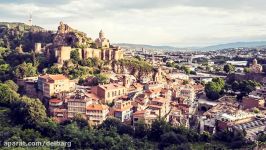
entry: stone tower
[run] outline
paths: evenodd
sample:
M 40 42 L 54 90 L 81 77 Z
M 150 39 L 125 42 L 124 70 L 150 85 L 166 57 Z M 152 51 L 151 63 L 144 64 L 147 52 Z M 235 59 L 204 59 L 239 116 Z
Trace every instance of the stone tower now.
M 100 30 L 99 34 L 99 38 L 102 39 L 104 38 L 104 34 L 102 30 Z

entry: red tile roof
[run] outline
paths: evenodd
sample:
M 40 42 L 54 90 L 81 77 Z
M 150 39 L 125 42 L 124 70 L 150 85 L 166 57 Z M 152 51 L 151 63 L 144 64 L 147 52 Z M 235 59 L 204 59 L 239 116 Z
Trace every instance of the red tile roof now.
M 111 83 L 113 84 L 109 84 L 99 85 L 100 88 L 107 90 L 109 90 L 117 88 L 121 88 L 125 87 L 119 84 Z
M 87 105 L 87 110 L 104 110 L 110 108 L 106 105 L 100 104 L 93 104 L 88 106 Z
M 54 81 L 59 80 L 64 80 L 69 79 L 67 77 L 62 74 L 53 75 L 51 74 L 45 74 L 47 75 L 40 76 L 40 78 L 52 80 Z
M 54 103 L 59 103 L 63 101 L 59 99 L 58 99 L 50 99 L 49 102 Z

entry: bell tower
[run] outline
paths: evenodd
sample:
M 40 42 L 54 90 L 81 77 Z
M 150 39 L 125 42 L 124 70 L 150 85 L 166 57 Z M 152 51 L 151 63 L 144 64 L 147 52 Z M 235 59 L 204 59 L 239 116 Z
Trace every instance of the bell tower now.
M 104 34 L 102 30 L 100 30 L 99 35 L 100 40 L 101 39 L 104 38 Z

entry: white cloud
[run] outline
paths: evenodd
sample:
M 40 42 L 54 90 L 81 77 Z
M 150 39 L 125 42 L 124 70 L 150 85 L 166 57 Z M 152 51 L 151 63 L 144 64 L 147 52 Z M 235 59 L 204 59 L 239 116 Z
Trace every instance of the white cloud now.
M 61 0 L 57 0 L 50 4 L 48 0 L 44 1 L 36 2 L 24 0 L 23 3 L 18 2 L 6 3 L 0 3 L 1 21 L 19 21 L 26 22 L 29 10 L 33 10 L 33 20 L 35 24 L 51 29 L 56 29 L 59 21 L 61 20 L 73 27 L 85 32 L 90 36 L 97 38 L 99 29 L 103 29 L 106 33 L 107 38 L 112 42 L 123 42 L 162 45 L 160 44 L 170 44 L 176 46 L 198 46 L 237 41 L 258 40 L 266 39 L 266 21 L 265 10 L 266 2 L 262 0 L 256 0 L 252 1 L 244 0 L 200 0 L 132 0 L 75 0 L 65 2 Z

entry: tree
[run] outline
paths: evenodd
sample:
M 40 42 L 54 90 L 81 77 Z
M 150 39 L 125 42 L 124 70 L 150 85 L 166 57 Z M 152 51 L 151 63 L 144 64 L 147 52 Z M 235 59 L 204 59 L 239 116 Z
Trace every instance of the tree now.
M 249 94 L 251 92 L 257 89 L 256 88 L 256 87 L 260 87 L 261 85 L 257 82 L 253 80 L 244 80 L 240 82 L 239 85 L 239 91 L 241 91 L 241 93 Z
M 9 73 L 10 69 L 10 65 L 8 64 L 1 64 L 0 67 L 0 75 L 4 75 Z
M 79 51 L 78 49 L 73 49 L 75 50 L 72 50 L 70 54 L 70 58 L 72 59 L 75 64 L 76 64 L 81 60 L 80 56 Z
M 11 89 L 16 92 L 17 92 L 19 87 L 18 86 L 15 82 L 11 80 L 8 80 L 3 83 L 5 84 Z
M 177 145 L 188 142 L 186 138 L 187 137 L 182 136 L 184 135 L 177 134 L 173 132 L 167 132 L 169 133 L 162 134 L 160 138 L 161 140 L 159 146 L 162 150 L 165 147 L 167 147 L 173 144 L 179 144 Z
M 12 113 L 13 118 L 18 122 L 23 124 L 27 126 L 28 127 L 33 127 L 37 125 L 38 125 L 38 123 L 45 121 L 47 118 L 46 110 L 44 106 L 40 100 L 38 99 L 34 99 L 24 96 L 19 99 L 12 104 L 12 109 L 14 110 Z
M 0 83 L 0 103 L 1 105 L 10 107 L 12 103 L 13 103 L 18 100 L 19 96 L 15 91 L 11 89 L 8 85 Z
M 94 65 L 93 59 L 91 58 L 87 58 L 86 60 L 82 60 L 80 61 L 80 65 L 89 67 L 93 67 Z
M 168 67 L 175 67 L 175 62 L 167 62 L 166 65 Z
M 186 74 L 190 74 L 191 71 L 189 67 L 185 66 L 182 66 L 181 68 Z
M 228 143 L 230 147 L 234 149 L 243 147 L 244 146 L 249 144 L 251 143 L 247 143 L 245 137 L 244 132 L 243 132 L 239 130 L 235 130 L 231 131 L 227 130 L 222 130 L 224 131 L 217 132 L 215 133 L 214 138 L 216 140 Z
M 183 80 L 183 83 L 181 84 L 185 85 L 189 84 L 189 81 L 187 80 Z
M 231 64 L 228 64 L 224 65 L 224 70 L 226 73 L 230 73 L 234 71 L 235 71 L 235 66 L 234 66 Z
M 118 126 L 121 126 L 119 125 L 123 123 L 118 119 L 116 118 L 107 118 L 99 127 L 100 129 L 104 128 L 105 129 L 118 128 Z
M 205 132 L 205 130 L 200 136 L 200 140 L 204 142 L 210 142 L 211 138 L 211 136 L 209 132 Z
M 27 63 L 23 62 L 23 63 L 19 65 L 15 68 L 15 72 L 14 73 L 15 77 L 22 79 L 22 78 L 29 77 L 37 75 L 37 69 L 36 67 L 31 64 L 33 63 Z
M 135 137 L 140 138 L 144 138 L 148 133 L 148 128 L 147 123 L 146 125 L 143 121 L 139 121 L 135 124 L 134 128 L 135 126 Z
M 207 97 L 212 100 L 218 100 L 216 99 L 220 98 L 221 95 L 225 86 L 225 83 L 223 79 L 221 78 L 215 78 L 210 82 L 208 82 L 205 86 L 205 92 Z
M 251 71 L 251 69 L 247 67 L 245 67 L 244 70 L 245 73 L 250 73 Z
M 57 66 L 52 66 L 47 69 L 46 73 L 51 74 L 61 74 L 62 73 L 62 69 Z
M 165 121 L 161 119 L 158 119 L 156 120 L 152 123 L 150 131 L 148 135 L 148 138 L 151 140 L 156 141 L 160 141 L 161 134 L 162 136 L 165 133 L 169 132 L 171 130 L 171 126 Z
M 190 71 L 190 74 L 195 75 L 197 74 L 196 71 Z
M 231 85 L 232 90 L 236 92 L 239 91 L 240 91 L 242 95 L 246 95 L 255 90 L 256 90 L 256 87 L 260 87 L 261 85 L 261 84 L 253 80 L 244 80 L 240 81 L 234 81 Z
M 257 140 L 261 142 L 266 142 L 266 134 L 262 133 L 259 133 L 257 137 Z
M 89 127 L 88 121 L 81 116 L 83 115 L 79 115 L 79 114 L 73 117 L 75 118 L 71 119 L 78 124 L 77 125 L 79 126 L 79 128 Z
M 103 74 L 96 74 L 98 75 L 94 75 L 97 77 L 99 85 L 100 84 L 105 84 L 109 83 L 109 79 L 107 75 Z

